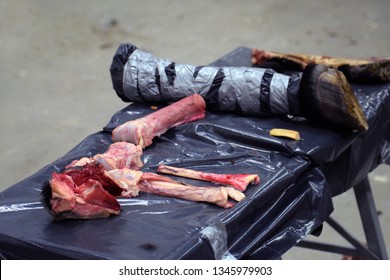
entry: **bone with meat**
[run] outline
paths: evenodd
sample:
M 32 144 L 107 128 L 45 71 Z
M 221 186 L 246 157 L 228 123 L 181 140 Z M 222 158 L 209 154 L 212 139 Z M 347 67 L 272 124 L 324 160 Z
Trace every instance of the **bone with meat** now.
M 144 148 L 152 144 L 152 139 L 157 136 L 159 136 L 164 133 L 170 128 L 186 123 L 206 117 L 205 116 L 205 109 L 206 105 L 204 99 L 198 94 L 193 94 L 189 96 L 156 111 L 144 117 L 124 123 L 113 130 L 112 135 L 113 142 L 124 141 L 139 145 Z
M 245 196 L 241 193 L 231 188 L 225 187 L 203 187 L 188 185 L 184 185 L 179 183 L 175 183 L 163 181 L 152 180 L 152 181 L 140 181 L 140 187 L 142 191 L 161 195 L 166 196 L 180 198 L 195 201 L 212 203 L 224 208 L 230 208 L 235 205 L 229 201 L 229 197 L 234 199 L 238 201 L 242 200 Z
M 241 192 L 231 187 L 223 186 L 219 187 L 211 186 L 201 187 L 185 184 L 168 177 L 153 173 L 136 170 L 142 163 L 140 157 L 143 151 L 138 149 L 132 143 L 119 142 L 111 145 L 106 153 L 100 154 L 90 158 L 83 158 L 70 164 L 60 173 L 54 172 L 47 186 L 50 190 L 47 199 L 51 213 L 57 220 L 70 219 L 81 219 L 104 218 L 120 212 L 120 206 L 116 198 L 120 197 L 127 198 L 138 196 L 140 191 L 195 201 L 212 203 L 228 209 L 234 205 L 229 199 L 240 201 L 246 196 Z M 119 151 L 124 151 L 129 158 L 125 160 Z M 111 169 L 114 167 L 121 167 L 118 169 Z
M 81 179 L 82 176 L 73 172 L 67 174 L 63 173 L 53 173 L 50 183 L 52 191 L 52 196 L 50 200 L 51 212 L 57 220 L 68 219 L 81 219 L 104 218 L 112 214 L 119 214 L 120 210 L 119 204 L 115 197 L 123 197 L 126 198 L 138 196 L 140 191 L 166 196 L 201 202 L 211 203 L 224 208 L 230 208 L 235 205 L 228 199 L 239 201 L 246 197 L 243 193 L 232 188 L 223 186 L 219 187 L 209 186 L 200 187 L 181 183 L 170 178 L 161 175 L 148 172 L 144 173 L 140 171 L 125 168 L 106 171 L 103 172 L 104 180 L 98 177 L 102 175 L 92 174 L 85 170 L 92 164 L 88 164 L 81 167 L 85 177 Z M 109 192 L 116 188 L 121 190 L 120 196 L 115 196 Z M 101 181 L 108 181 L 112 184 L 110 188 L 103 188 Z M 71 178 L 75 175 L 75 179 Z
M 225 208 L 229 208 L 235 205 L 228 200 L 230 198 L 238 202 L 245 198 L 245 195 L 240 191 L 230 187 L 226 187 L 204 186 L 206 187 L 195 186 L 174 180 L 172 178 L 149 172 L 144 172 L 139 185 L 141 191 L 154 193 L 172 197 L 181 198 L 193 201 L 199 201 L 212 203 Z
M 260 180 L 258 174 L 221 174 L 206 172 L 199 171 L 183 168 L 174 167 L 161 164 L 158 167 L 157 171 L 161 173 L 174 175 L 183 177 L 212 182 L 214 183 L 231 186 L 237 190 L 244 192 L 249 184 L 258 184 Z
M 125 142 L 118 142 L 110 145 L 106 152 L 102 154 L 98 154 L 93 157 L 84 157 L 78 160 L 73 161 L 73 162 L 65 167 L 65 169 L 76 166 L 82 166 L 86 164 L 86 163 L 97 162 L 103 165 L 105 170 L 119 169 L 126 168 L 138 170 L 142 168 L 143 164 L 141 159 L 142 153 L 142 148 L 131 143 Z
M 142 172 L 138 171 L 143 165 L 141 158 L 142 152 L 142 148 L 133 144 L 125 142 L 119 142 L 111 145 L 105 153 L 96 155 L 89 158 L 85 157 L 74 161 L 70 164 L 66 166 L 62 173 L 58 173 L 54 172 L 48 183 L 44 188 L 42 192 L 51 212 L 57 220 L 68 219 L 83 219 L 102 218 L 107 217 L 112 214 L 119 214 L 120 210 L 120 206 L 115 197 L 129 197 L 138 195 L 139 189 L 135 186 L 141 176 Z M 131 174 L 136 182 L 132 185 L 130 182 Z M 132 173 L 124 173 L 131 168 Z

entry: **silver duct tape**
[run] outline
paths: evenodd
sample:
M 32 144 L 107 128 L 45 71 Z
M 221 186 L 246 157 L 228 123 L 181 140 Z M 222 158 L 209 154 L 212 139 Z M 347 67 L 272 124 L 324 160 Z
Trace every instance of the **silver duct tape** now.
M 165 71 L 166 67 L 167 67 L 173 62 L 167 61 L 162 60 L 157 63 L 160 77 L 160 92 L 163 100 L 168 101 L 175 101 L 183 98 L 194 93 L 198 93 L 196 87 L 193 86 L 192 80 L 192 76 L 195 70 L 195 66 L 189 65 L 175 65 L 175 77 L 172 84 L 169 80 L 168 76 Z
M 205 97 L 218 99 L 218 110 L 233 112 L 238 110 L 242 113 L 250 115 L 257 115 L 261 114 L 261 102 L 266 102 L 270 109 L 270 114 L 289 114 L 291 109 L 289 108 L 288 91 L 290 76 L 277 73 L 273 73 L 270 83 L 267 77 L 266 81 L 269 85 L 269 98 L 262 100 L 261 85 L 265 76 L 266 69 L 261 68 L 243 67 L 196 67 L 192 65 L 176 64 L 174 62 L 157 58 L 149 53 L 136 49 L 129 57 L 124 67 L 123 78 L 123 91 L 129 100 L 139 102 L 171 102 L 176 101 L 194 93 L 198 93 Z M 223 70 L 223 79 L 217 87 L 218 89 L 209 96 L 209 92 L 219 70 Z
M 233 67 L 224 67 L 223 69 L 225 76 L 219 91 L 219 99 L 220 109 L 223 111 L 235 111 L 237 105 L 247 113 L 250 114 L 258 112 L 260 107 L 260 97 L 259 99 L 261 81 L 265 71 L 265 69 L 257 68 Z
M 193 73 L 191 74 L 191 78 L 186 81 L 187 83 L 192 84 L 192 85 L 197 94 L 198 93 L 203 96 L 205 96 L 209 91 L 214 79 L 218 72 L 218 68 L 212 67 L 206 67 L 206 66 L 199 69 L 198 73 L 194 79 L 193 74 Z
M 140 62 L 140 60 L 137 54 L 136 50 L 131 57 L 133 58 L 128 60 L 124 67 L 123 76 L 123 89 L 125 93 L 129 98 L 129 100 L 140 102 L 142 101 L 142 100 L 138 93 L 138 69 Z
M 158 66 L 157 62 L 154 56 L 147 53 L 141 53 L 136 50 L 135 52 L 139 60 L 138 61 L 142 60 L 143 63 L 139 64 L 138 77 L 138 86 L 139 90 L 138 94 L 141 95 L 143 100 L 149 102 L 160 100 L 161 98 L 157 83 L 156 82 L 156 70 Z
M 218 72 L 218 68 L 212 67 L 207 67 L 205 66 L 200 69 L 197 75 L 193 80 L 194 85 L 198 88 L 198 93 L 204 96 L 208 93 L 215 77 Z
M 277 73 L 275 73 L 272 78 L 270 86 L 270 105 L 271 113 L 278 114 L 288 114 L 289 112 L 289 106 L 288 97 L 286 93 L 289 82 L 289 78 L 288 76 Z
M 204 95 L 208 92 L 214 78 L 219 69 L 212 67 L 202 67 L 194 78 L 194 74 L 196 67 L 191 65 L 175 64 L 175 77 L 173 83 L 170 83 L 169 79 L 166 73 L 166 69 L 173 61 L 158 59 L 150 54 L 137 49 L 132 53 L 124 67 L 123 84 L 125 94 L 131 100 L 139 102 L 144 101 L 176 101 L 194 93 L 198 93 Z M 158 74 L 159 81 L 155 78 Z

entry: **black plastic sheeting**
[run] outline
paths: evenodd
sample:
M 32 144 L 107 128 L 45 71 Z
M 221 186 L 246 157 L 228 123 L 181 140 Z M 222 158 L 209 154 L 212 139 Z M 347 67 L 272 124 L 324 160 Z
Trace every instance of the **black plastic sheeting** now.
M 352 187 L 354 182 L 364 177 L 380 163 L 390 161 L 389 142 L 389 109 L 390 105 L 389 85 L 357 86 L 357 92 L 371 127 L 367 133 L 349 133 L 324 127 L 316 127 L 305 121 L 293 119 L 244 117 L 239 115 L 207 112 L 207 118 L 169 130 L 145 149 L 143 157 L 145 171 L 155 171 L 159 163 L 220 173 L 258 173 L 261 181 L 259 185 L 249 187 L 245 193 L 247 197 L 229 210 L 205 203 L 194 202 L 143 193 L 137 198 L 119 199 L 122 209 L 120 215 L 105 219 L 89 220 L 74 220 L 55 222 L 40 202 L 41 188 L 54 171 L 59 171 L 73 160 L 105 151 L 111 143 L 111 129 L 128 120 L 138 118 L 151 112 L 150 104 L 132 104 L 115 114 L 103 130 L 88 136 L 68 153 L 31 176 L 0 193 L 0 257 L 6 259 L 20 258 L 29 259 L 277 259 L 310 233 L 320 233 L 321 225 L 333 210 L 331 197 Z M 269 137 L 269 128 L 280 127 L 299 130 L 304 141 L 298 141 Z M 250 49 L 240 48 L 216 62 L 227 66 L 247 61 Z M 206 183 L 195 181 L 200 186 Z
M 69 221 L 55 222 L 39 201 L 42 184 L 50 177 L 51 172 L 60 170 L 74 159 L 103 152 L 111 142 L 110 132 L 100 132 L 88 137 L 65 156 L 26 179 L 1 193 L 0 220 L 1 227 L 0 240 L 1 255 L 5 258 L 19 258 L 134 259 L 203 259 L 226 258 L 278 258 L 299 240 L 321 225 L 332 210 L 330 194 L 323 176 L 319 170 L 310 168 L 310 163 L 300 157 L 284 155 L 278 152 L 263 150 L 255 134 L 237 131 L 237 122 L 247 120 L 241 117 L 210 114 L 203 121 L 185 125 L 169 131 L 144 151 L 145 171 L 155 171 L 158 164 L 163 163 L 179 166 L 188 166 L 201 170 L 229 173 L 257 172 L 262 180 L 259 186 L 250 186 L 246 192 L 247 198 L 230 209 L 222 209 L 217 206 L 143 193 L 138 198 L 120 199 L 122 214 L 107 219 L 80 221 Z M 116 126 L 116 121 L 140 117 L 151 110 L 144 104 L 134 104 L 114 116 L 110 127 Z M 257 119 L 250 119 L 254 124 Z

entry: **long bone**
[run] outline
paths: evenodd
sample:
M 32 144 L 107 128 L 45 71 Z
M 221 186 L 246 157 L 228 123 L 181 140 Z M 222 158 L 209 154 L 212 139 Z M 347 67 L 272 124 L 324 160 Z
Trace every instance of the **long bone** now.
M 215 173 L 198 171 L 189 169 L 169 166 L 163 164 L 159 164 L 157 171 L 161 173 L 174 175 L 189 178 L 206 181 L 231 186 L 237 190 L 244 192 L 249 184 L 257 184 L 261 181 L 257 174 L 219 174 Z

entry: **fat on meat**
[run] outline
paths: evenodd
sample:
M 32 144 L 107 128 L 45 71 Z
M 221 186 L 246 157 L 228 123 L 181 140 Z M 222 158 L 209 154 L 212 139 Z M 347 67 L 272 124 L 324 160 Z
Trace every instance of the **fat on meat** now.
M 138 184 L 142 176 L 143 172 L 126 168 L 122 168 L 124 169 L 117 169 L 106 171 L 104 171 L 105 176 L 109 178 L 117 185 L 121 187 L 122 191 L 120 195 L 118 196 L 125 198 L 135 197 L 138 196 L 140 190 L 138 186 Z
M 70 164 L 65 167 L 65 169 L 72 167 L 78 166 L 82 166 L 89 163 L 97 162 L 104 166 L 104 169 L 107 170 L 127 168 L 132 169 L 139 170 L 143 167 L 143 163 L 141 159 L 142 153 L 142 147 L 128 142 L 117 142 L 112 144 L 111 144 L 106 152 L 102 154 L 98 154 L 92 157 L 84 157 L 78 160 L 75 160 Z

